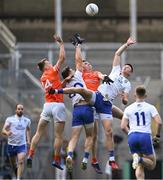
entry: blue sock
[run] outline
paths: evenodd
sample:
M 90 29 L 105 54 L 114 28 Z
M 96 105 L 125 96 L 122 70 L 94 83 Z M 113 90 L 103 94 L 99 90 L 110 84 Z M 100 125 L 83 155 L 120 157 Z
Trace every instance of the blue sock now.
M 87 158 L 88 160 L 89 156 L 89 152 L 85 152 L 84 154 L 84 158 Z
M 108 153 L 109 157 L 110 162 L 111 161 L 115 161 L 114 152 L 114 150 L 110 150 Z
M 69 155 L 72 159 L 73 153 L 74 152 L 69 151 L 68 153 L 68 157 Z
M 82 162 L 87 163 L 88 161 L 89 156 L 89 152 L 85 152 L 84 154 L 84 158 L 83 158 Z

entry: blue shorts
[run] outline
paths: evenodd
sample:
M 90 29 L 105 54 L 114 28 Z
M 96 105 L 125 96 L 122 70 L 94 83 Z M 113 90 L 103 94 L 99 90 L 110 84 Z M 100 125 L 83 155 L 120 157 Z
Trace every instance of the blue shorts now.
M 97 91 L 98 92 L 94 92 L 96 93 L 96 97 L 95 101 L 94 106 L 96 109 L 96 111 L 97 113 L 108 114 L 112 115 L 112 104 L 108 101 L 104 101 L 103 98 L 104 98 L 101 93 Z
M 7 148 L 8 154 L 8 156 L 16 156 L 17 154 L 22 153 L 22 152 L 27 153 L 27 145 L 24 144 L 24 145 L 17 146 L 11 145 L 8 144 L 8 150 Z
M 151 134 L 147 133 L 134 132 L 128 135 L 128 142 L 130 150 L 133 155 L 135 153 L 147 155 L 152 155 L 154 152 L 152 141 Z
M 74 106 L 73 112 L 72 127 L 77 126 L 86 125 L 90 124 L 94 122 L 94 114 L 92 106 L 86 105 L 76 105 L 78 106 Z

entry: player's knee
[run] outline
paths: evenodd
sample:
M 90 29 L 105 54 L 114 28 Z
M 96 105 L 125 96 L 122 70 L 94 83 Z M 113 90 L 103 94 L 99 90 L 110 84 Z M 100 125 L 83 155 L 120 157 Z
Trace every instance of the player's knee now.
M 86 139 L 88 144 L 91 145 L 93 144 L 93 137 L 92 136 L 88 136 Z
M 18 165 L 23 165 L 24 164 L 24 160 L 22 159 L 20 160 L 18 160 Z
M 56 133 L 55 135 L 55 139 L 59 139 L 62 140 L 63 138 L 61 133 Z
M 97 134 L 93 134 L 93 141 L 95 142 L 97 139 Z
M 105 132 L 106 136 L 112 137 L 112 129 L 111 128 L 107 128 L 106 130 L 105 128 Z

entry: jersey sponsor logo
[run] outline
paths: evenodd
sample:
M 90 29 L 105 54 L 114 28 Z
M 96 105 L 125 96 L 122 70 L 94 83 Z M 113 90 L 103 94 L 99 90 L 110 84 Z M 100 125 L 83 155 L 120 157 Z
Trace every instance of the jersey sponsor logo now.
M 24 130 L 26 128 L 20 124 L 14 128 L 17 130 Z

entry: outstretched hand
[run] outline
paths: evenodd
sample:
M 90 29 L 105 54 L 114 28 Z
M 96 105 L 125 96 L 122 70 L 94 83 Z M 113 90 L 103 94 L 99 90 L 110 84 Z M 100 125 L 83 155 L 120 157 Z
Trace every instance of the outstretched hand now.
M 153 143 L 154 147 L 158 147 L 160 143 L 160 137 L 154 136 L 153 139 Z
M 62 38 L 61 37 L 57 35 L 53 35 L 54 41 L 59 42 L 57 43 L 62 44 L 63 42 Z
M 105 75 L 103 80 L 103 84 L 104 82 L 108 84 L 115 82 L 108 77 L 110 76 Z
M 132 37 L 129 37 L 127 41 L 127 46 L 129 46 L 136 43 L 136 39 L 135 41 Z

